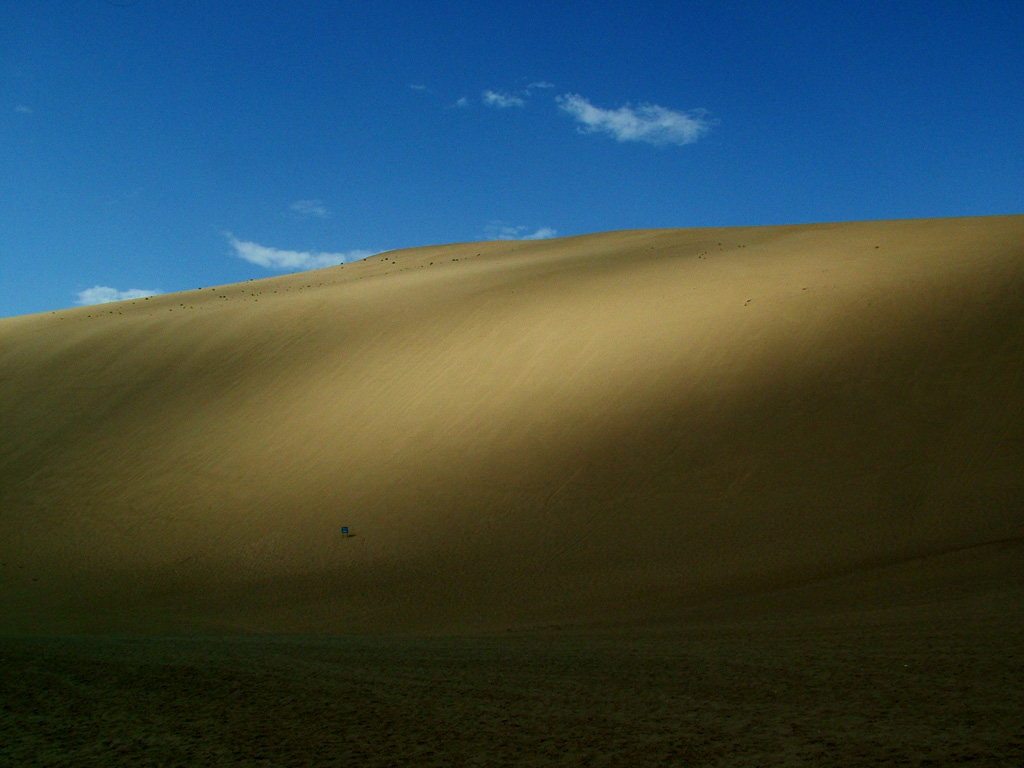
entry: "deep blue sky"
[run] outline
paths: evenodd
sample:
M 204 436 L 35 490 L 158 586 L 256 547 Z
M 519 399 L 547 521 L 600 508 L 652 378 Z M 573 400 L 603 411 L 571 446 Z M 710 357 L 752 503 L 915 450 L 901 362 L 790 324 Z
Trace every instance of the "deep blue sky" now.
M 52 310 L 133 290 L 174 291 L 239 281 L 394 248 L 501 237 L 567 235 L 626 228 L 770 224 L 1024 212 L 1024 3 L 867 0 L 855 3 L 793 2 L 379 2 L 132 0 L 21 0 L 0 8 L 0 316 Z

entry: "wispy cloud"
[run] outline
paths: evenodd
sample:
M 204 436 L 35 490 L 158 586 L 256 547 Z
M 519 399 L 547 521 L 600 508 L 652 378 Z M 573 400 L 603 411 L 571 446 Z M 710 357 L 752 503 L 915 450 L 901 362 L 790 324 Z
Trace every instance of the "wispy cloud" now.
M 326 218 L 330 217 L 331 213 L 324 205 L 322 200 L 300 200 L 293 203 L 289 206 L 290 210 L 304 217 L 311 218 Z
M 536 240 L 553 238 L 557 236 L 557 231 L 550 227 L 541 227 L 532 233 L 524 235 L 518 239 L 529 240 Z
M 227 237 L 237 256 L 251 263 L 270 269 L 285 271 L 298 271 L 322 268 L 355 261 L 374 255 L 374 252 L 363 250 L 355 250 L 344 252 L 316 252 L 283 250 L 260 245 L 254 242 L 242 241 L 228 234 Z
M 557 236 L 557 231 L 550 227 L 541 227 L 531 233 L 527 226 L 510 226 L 502 222 L 491 222 L 485 229 L 485 238 L 489 240 L 535 240 L 552 238 Z
M 427 86 L 422 84 L 417 83 L 413 83 L 409 85 L 410 89 L 423 92 L 429 90 Z
M 130 289 L 122 291 L 112 287 L 102 286 L 97 286 L 78 292 L 76 304 L 86 306 L 132 299 L 138 299 L 162 294 L 161 290 L 141 289 Z
M 30 107 L 24 104 L 20 104 L 15 105 L 14 110 L 15 112 L 23 114 L 33 114 L 34 110 Z
M 534 89 L 534 88 L 547 89 L 553 88 L 556 86 L 554 84 L 547 81 L 538 81 L 534 82 L 527 86 L 527 90 Z
M 642 104 L 634 108 L 628 105 L 613 110 L 596 107 L 585 98 L 577 94 L 567 94 L 557 97 L 556 101 L 561 109 L 574 117 L 580 125 L 580 131 L 586 133 L 606 133 L 621 142 L 634 141 L 659 145 L 670 144 L 683 145 L 693 143 L 706 133 L 714 123 L 703 110 L 682 112 L 655 105 Z
M 512 93 L 504 92 L 498 92 L 491 90 L 483 91 L 482 100 L 485 105 L 501 109 L 516 107 L 524 107 L 526 102 L 521 96 Z

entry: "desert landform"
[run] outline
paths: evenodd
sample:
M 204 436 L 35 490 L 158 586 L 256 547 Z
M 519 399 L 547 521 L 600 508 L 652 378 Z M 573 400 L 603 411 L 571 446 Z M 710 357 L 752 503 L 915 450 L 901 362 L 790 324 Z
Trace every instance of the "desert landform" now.
M 968 218 L 613 232 L 549 240 L 466 243 L 394 251 L 337 267 L 236 284 L 0 320 L 0 765 L 1024 765 L 1024 269 L 1024 215 Z

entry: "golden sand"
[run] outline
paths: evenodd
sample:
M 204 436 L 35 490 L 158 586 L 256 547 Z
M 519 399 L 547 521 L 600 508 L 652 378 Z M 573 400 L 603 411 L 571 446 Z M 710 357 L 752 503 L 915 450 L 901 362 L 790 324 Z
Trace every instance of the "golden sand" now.
M 1024 757 L 1024 257 L 1024 216 L 776 227 L 617 232 L 547 241 L 464 244 L 397 251 L 345 266 L 235 285 L 0 321 L 0 765 L 732 766 L 1021 765 Z
M 792 612 L 1014 592 L 1024 573 L 1024 216 L 744 228 L 630 231 L 533 242 L 493 242 L 408 249 L 321 271 L 0 321 L 0 633 L 183 632 L 443 633 L 567 625 L 665 625 L 710 615 L 759 618 L 765 611 Z

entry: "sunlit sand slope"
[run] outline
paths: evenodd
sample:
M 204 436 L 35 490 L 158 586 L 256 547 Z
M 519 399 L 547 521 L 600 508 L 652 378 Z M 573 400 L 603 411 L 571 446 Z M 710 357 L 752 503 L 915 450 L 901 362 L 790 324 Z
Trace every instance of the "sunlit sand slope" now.
M 341 267 L 217 288 L 0 321 L 0 631 L 454 631 L 563 623 L 681 621 L 724 605 L 748 615 L 774 610 L 837 610 L 899 599 L 921 603 L 1009 593 L 1024 572 L 1024 216 L 752 228 L 629 231 L 547 241 L 465 244 L 398 251 Z

